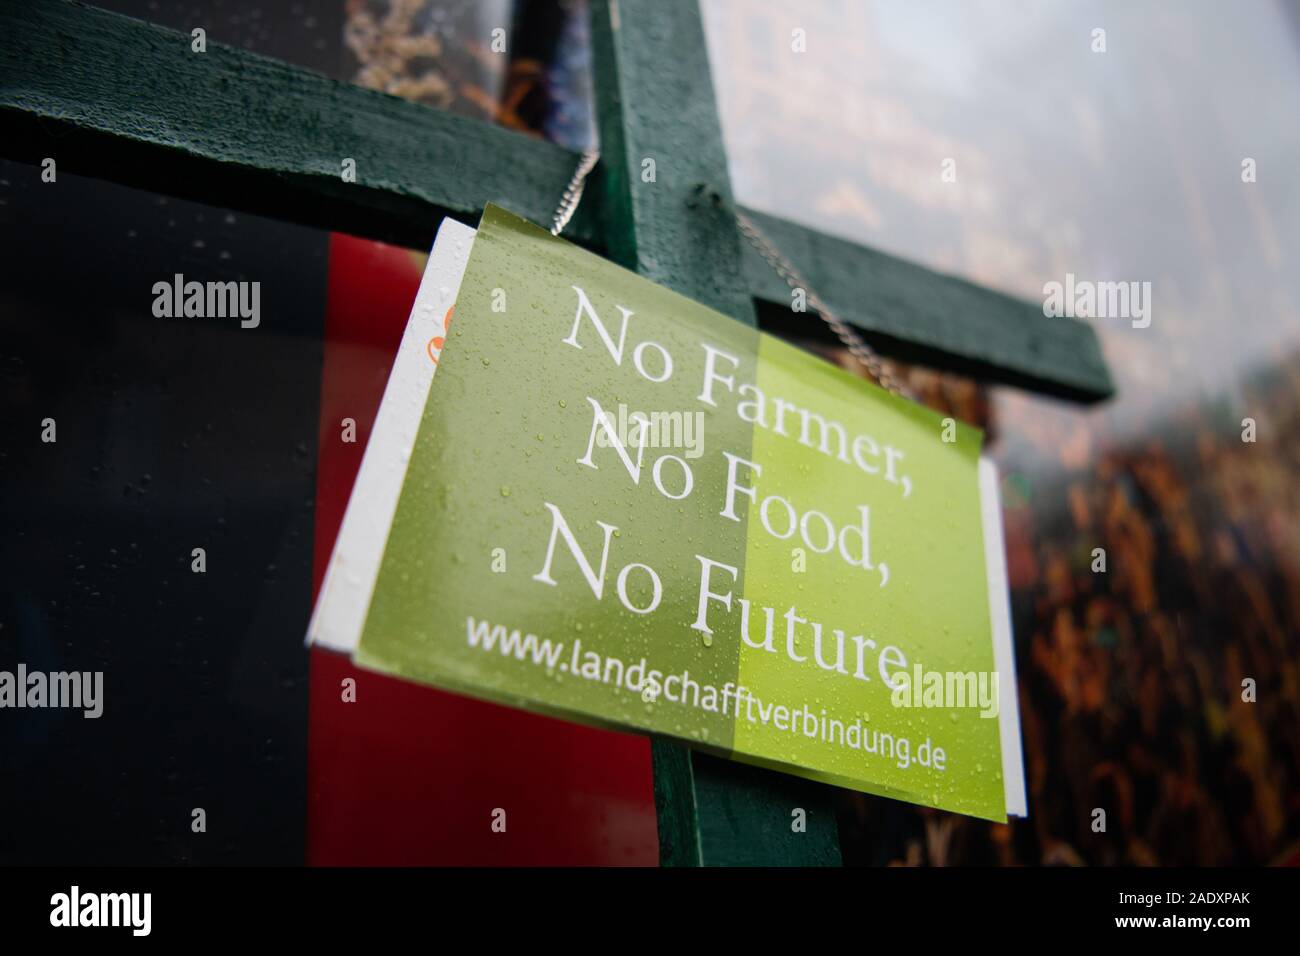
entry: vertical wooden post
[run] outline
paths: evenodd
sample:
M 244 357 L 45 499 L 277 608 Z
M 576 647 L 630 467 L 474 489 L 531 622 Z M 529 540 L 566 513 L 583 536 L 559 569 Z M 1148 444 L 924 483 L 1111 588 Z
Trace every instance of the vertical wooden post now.
M 752 326 L 757 322 L 744 273 L 740 235 L 735 223 L 728 169 L 712 85 L 702 22 L 696 0 L 591 0 L 591 30 L 607 248 L 612 258 L 642 275 Z M 830 789 L 797 778 L 710 757 L 675 744 L 657 741 L 652 744 L 661 856 L 663 865 L 827 865 L 841 862 Z M 807 812 L 807 832 L 792 833 L 792 812 L 797 806 Z

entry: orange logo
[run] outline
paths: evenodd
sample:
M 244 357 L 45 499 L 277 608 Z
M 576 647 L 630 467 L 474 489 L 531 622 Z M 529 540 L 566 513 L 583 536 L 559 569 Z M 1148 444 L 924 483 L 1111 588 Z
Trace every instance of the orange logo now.
M 444 336 L 441 335 L 432 337 L 427 344 L 426 349 L 429 356 L 436 366 L 438 363 L 438 355 L 445 344 L 445 340 Z M 454 303 L 448 309 L 444 318 L 444 332 L 449 329 L 450 324 L 454 307 Z

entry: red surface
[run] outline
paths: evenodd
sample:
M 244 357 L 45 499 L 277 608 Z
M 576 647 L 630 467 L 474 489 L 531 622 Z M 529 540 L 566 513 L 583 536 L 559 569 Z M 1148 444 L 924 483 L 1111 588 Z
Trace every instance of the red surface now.
M 311 865 L 400 865 L 657 864 L 657 846 L 649 749 L 647 739 L 583 727 L 442 692 L 356 669 L 341 655 L 313 649 L 310 668 L 307 858 Z M 318 590 L 421 274 L 422 263 L 405 250 L 336 234 L 331 245 L 318 464 L 314 588 Z M 341 685 L 346 676 L 357 679 L 356 703 L 343 703 Z M 341 442 L 341 420 L 356 419 L 357 442 Z M 506 833 L 494 833 L 490 825 L 495 808 L 506 810 Z

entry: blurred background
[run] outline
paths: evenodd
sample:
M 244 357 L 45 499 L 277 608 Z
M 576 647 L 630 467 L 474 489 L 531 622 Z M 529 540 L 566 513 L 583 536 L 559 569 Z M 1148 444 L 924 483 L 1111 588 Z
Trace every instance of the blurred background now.
M 1300 862 L 1300 285 L 1300 192 L 1291 173 L 1300 149 L 1300 9 L 1283 0 L 1071 3 L 1064 0 L 702 0 L 713 75 L 737 201 L 1034 301 L 1064 276 L 1152 282 L 1151 327 L 1094 319 L 1118 389 L 1115 400 L 1086 408 L 919 367 L 898 369 L 929 404 L 982 426 L 1001 470 L 1030 815 L 1005 827 L 848 792 L 836 795 L 845 862 L 864 864 L 1292 864 Z M 8 779 L 0 814 L 31 825 L 0 837 L 0 862 L 655 863 L 657 856 L 648 748 L 644 739 L 577 727 L 353 671 L 346 661 L 301 650 L 306 621 L 363 448 L 332 440 L 344 413 L 367 435 L 422 268 L 424 254 L 71 177 L 52 201 L 28 168 L 0 162 L 0 352 L 5 404 L 1 560 L 6 577 L 0 662 L 108 668 L 123 713 L 93 729 L 54 717 L 38 731 L 0 725 L 0 758 Z M 97 5 L 266 54 L 346 80 L 582 149 L 593 141 L 585 4 L 579 0 L 326 0 L 287 2 L 102 0 Z M 255 348 L 229 331 L 153 320 L 140 288 L 177 270 L 238 279 L 269 258 L 280 271 Z M 77 479 L 54 480 L 25 431 L 49 409 L 83 433 Z M 187 571 L 190 541 L 221 542 L 220 577 L 197 583 Z M 509 842 L 484 838 L 483 804 L 520 808 Z M 187 823 L 199 801 L 223 827 L 219 840 L 195 840 Z M 810 317 L 804 345 L 853 370 Z M 346 710 L 336 693 L 340 677 L 356 676 L 366 708 Z M 491 29 L 509 24 L 509 55 L 488 51 Z M 1092 808 L 1107 808 L 1108 832 L 1092 832 Z M 1107 549 L 1108 573 L 1091 572 L 1095 547 Z M 1257 442 L 1240 440 L 1244 417 L 1256 419 Z M 807 53 L 791 51 L 792 29 L 806 31 Z M 937 175 L 944 160 L 956 160 L 956 183 Z M 1255 160 L 1257 181 L 1242 182 L 1242 159 Z M 1242 702 L 1243 679 L 1256 681 L 1257 702 Z

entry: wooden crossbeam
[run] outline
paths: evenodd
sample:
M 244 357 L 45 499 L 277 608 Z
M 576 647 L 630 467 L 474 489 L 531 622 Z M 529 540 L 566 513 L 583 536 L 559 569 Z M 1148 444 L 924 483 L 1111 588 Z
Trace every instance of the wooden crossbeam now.
M 284 63 L 208 41 L 206 53 L 192 53 L 188 35 L 65 0 L 0 0 L 0 156 L 34 164 L 53 156 L 61 169 L 197 201 L 415 247 L 428 247 L 443 215 L 473 223 L 489 200 L 539 222 L 547 222 L 577 162 L 577 155 L 554 144 L 333 80 Z M 891 355 L 1079 401 L 1104 399 L 1114 390 L 1094 332 L 1084 321 L 1044 317 L 1038 307 L 781 219 L 750 212 L 824 299 Z M 565 237 L 605 252 L 599 170 Z M 789 310 L 789 291 L 754 251 L 744 248 L 743 273 L 750 297 Z M 713 262 L 713 250 L 687 247 L 664 251 L 664 265 L 696 272 Z M 664 103 L 684 129 L 695 108 L 691 103 Z M 696 144 L 679 137 L 662 145 L 688 157 Z M 356 182 L 345 182 L 340 172 L 346 157 L 356 161 Z M 653 212 L 667 221 L 676 213 L 665 206 Z
M 0 150 L 6 158 L 32 162 L 55 156 L 60 169 L 262 215 L 428 249 L 443 215 L 475 221 L 490 200 L 534 221 L 547 222 L 577 163 L 574 153 L 535 138 L 335 80 L 265 57 L 209 41 L 203 54 L 192 52 L 190 35 L 66 0 L 0 0 Z M 591 208 L 580 209 L 565 234 L 590 245 L 598 240 Z M 343 160 L 355 160 L 356 182 L 343 181 Z
M 1095 401 L 1113 394 L 1109 372 L 1094 330 L 1083 321 L 1044 316 L 1042 307 L 908 261 L 762 213 L 748 214 L 830 307 L 867 334 L 872 344 L 888 355 L 1076 401 Z M 750 294 L 790 315 L 791 290 L 759 254 L 748 247 L 745 266 Z

